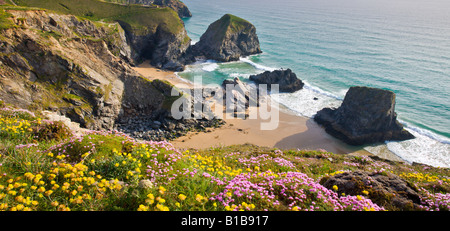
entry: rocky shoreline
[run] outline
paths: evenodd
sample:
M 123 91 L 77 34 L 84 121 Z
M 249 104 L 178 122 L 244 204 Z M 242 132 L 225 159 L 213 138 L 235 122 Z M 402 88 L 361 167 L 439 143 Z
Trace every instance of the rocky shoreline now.
M 126 134 L 134 138 L 152 141 L 157 141 L 172 140 L 184 136 L 189 132 L 203 132 L 212 131 L 207 128 L 218 128 L 225 124 L 224 120 L 216 119 L 209 120 L 207 119 L 196 120 L 198 119 L 190 119 L 178 120 L 167 118 L 162 120 L 158 120 L 147 117 L 132 117 L 128 118 L 124 118 L 115 124 L 115 129 Z

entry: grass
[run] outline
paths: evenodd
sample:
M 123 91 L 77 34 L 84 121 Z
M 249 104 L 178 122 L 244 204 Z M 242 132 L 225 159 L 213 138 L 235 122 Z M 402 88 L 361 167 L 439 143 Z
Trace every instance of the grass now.
M 10 19 L 9 21 L 9 19 L 12 15 L 4 11 L 4 9 L 0 9 L 0 31 L 11 28 L 15 26 Z
M 215 41 L 222 41 L 223 37 L 228 33 L 235 33 L 240 31 L 248 27 L 251 23 L 239 17 L 230 14 L 226 14 L 209 26 L 214 29 Z
M 135 30 L 142 31 L 150 31 L 155 32 L 158 27 L 168 32 L 175 34 L 181 31 L 184 27 L 176 12 L 168 8 L 159 8 L 145 7 L 137 5 L 122 5 L 94 0 L 15 0 L 16 3 L 21 6 L 42 8 L 66 14 L 70 14 L 96 21 L 102 20 L 108 22 L 120 22 L 126 24 Z
M 91 131 L 80 137 L 70 135 L 62 124 L 58 124 L 59 129 L 46 129 L 39 133 L 35 132 L 38 128 L 53 123 L 39 118 L 35 113 L 3 105 L 0 114 L 0 210 L 15 211 L 82 211 L 86 210 L 97 211 L 149 211 L 182 211 L 273 210 L 277 211 L 320 210 L 382 210 L 386 209 L 372 201 L 365 190 L 359 195 L 339 195 L 332 189 L 328 189 L 319 184 L 322 179 L 344 172 L 360 170 L 398 175 L 419 189 L 422 202 L 421 210 L 449 210 L 450 173 L 448 169 L 436 168 L 418 165 L 414 166 L 396 162 L 389 162 L 366 156 L 338 155 L 323 151 L 280 150 L 249 145 L 242 145 L 200 150 L 179 150 L 166 142 L 150 142 L 138 141 L 120 133 Z M 48 134 L 58 133 L 58 136 Z

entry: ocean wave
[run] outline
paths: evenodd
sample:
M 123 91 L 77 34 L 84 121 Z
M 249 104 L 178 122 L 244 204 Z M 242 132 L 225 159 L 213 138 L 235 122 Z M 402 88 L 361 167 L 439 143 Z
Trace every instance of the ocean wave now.
M 310 90 L 319 94 L 322 95 L 333 98 L 339 100 L 343 100 L 343 97 L 341 97 L 332 93 L 329 92 L 321 89 L 321 88 L 313 86 L 314 85 L 309 84 L 306 80 L 302 80 L 305 85 L 304 84 L 304 88 Z M 349 89 L 344 89 L 341 91 L 339 91 L 339 95 L 345 95 L 348 90 Z
M 274 68 L 266 66 L 259 64 L 256 63 L 250 60 L 249 58 L 245 57 L 241 57 L 240 60 L 241 61 L 249 64 L 256 68 L 256 69 L 264 71 L 273 71 L 278 69 L 276 68 Z
M 450 146 L 448 143 L 444 143 L 415 131 L 416 130 L 409 128 L 405 128 L 412 134 L 417 138 L 409 140 L 403 141 L 387 141 L 386 144 L 387 148 L 393 153 L 398 156 L 402 159 L 410 163 L 414 162 L 419 163 L 430 165 L 436 167 L 450 167 Z
M 283 105 L 297 113 L 298 115 L 310 118 L 313 118 L 317 112 L 326 107 L 339 107 L 342 102 L 339 98 L 330 93 L 320 90 L 320 88 L 310 86 L 305 84 L 304 89 L 298 91 L 293 93 L 285 93 L 271 94 L 271 97 L 279 103 Z
M 207 60 L 202 66 L 202 70 L 207 72 L 211 72 L 217 69 L 218 67 L 219 69 L 219 66 L 217 62 L 212 60 Z

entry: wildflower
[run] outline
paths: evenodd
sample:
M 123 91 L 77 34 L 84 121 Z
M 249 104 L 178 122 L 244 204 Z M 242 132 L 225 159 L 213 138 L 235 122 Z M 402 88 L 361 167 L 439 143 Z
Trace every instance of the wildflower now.
M 159 192 L 160 194 L 164 194 L 166 190 L 163 186 L 159 186 Z
M 338 186 L 337 185 L 333 185 L 332 188 L 335 192 L 336 191 L 338 190 Z
M 369 193 L 369 192 L 365 190 L 361 192 L 365 195 L 368 195 Z
M 187 197 L 183 194 L 179 194 L 178 198 L 182 201 L 184 201 L 186 198 Z
M 45 192 L 45 195 L 48 196 L 52 194 L 54 192 L 51 190 L 49 190 Z
M 207 198 L 205 198 L 199 194 L 196 195 L 196 200 L 199 202 L 203 202 L 201 201 Z
M 140 206 L 139 204 L 139 209 L 138 207 L 137 211 L 148 211 L 149 209 L 149 207 L 141 204 Z

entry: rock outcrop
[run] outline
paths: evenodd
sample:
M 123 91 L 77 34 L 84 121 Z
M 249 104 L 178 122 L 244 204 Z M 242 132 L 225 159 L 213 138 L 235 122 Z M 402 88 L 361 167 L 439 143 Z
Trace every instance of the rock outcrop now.
M 258 97 L 258 92 L 250 92 L 258 89 L 253 89 L 248 85 L 244 83 L 237 77 L 233 79 L 228 79 L 223 81 L 222 86 L 224 89 L 224 100 L 227 112 L 245 112 L 249 106 L 259 106 Z
M 324 108 L 315 115 L 314 120 L 325 127 L 326 132 L 338 138 L 351 145 L 361 145 L 382 142 L 388 140 L 397 141 L 411 139 L 415 137 L 404 129 L 402 125 L 397 120 L 397 115 L 395 112 L 395 94 L 391 91 L 381 89 L 365 87 L 351 87 L 347 93 L 342 104 L 338 109 Z
M 269 71 L 256 75 L 251 75 L 249 79 L 253 81 L 257 84 L 266 84 L 269 91 L 272 84 L 279 84 L 279 92 L 287 92 L 291 93 L 299 90 L 303 88 L 304 84 L 300 79 L 298 79 L 295 73 L 294 74 L 290 68 L 286 70 L 276 70 L 271 72 Z
M 205 33 L 201 36 L 200 41 L 193 46 L 191 52 L 195 57 L 203 57 L 206 59 L 211 59 L 223 62 L 234 61 L 239 60 L 240 57 L 261 53 L 259 41 L 256 32 L 256 28 L 249 22 L 243 19 L 230 14 L 226 14 L 221 18 L 210 25 Z
M 346 172 L 329 177 L 322 178 L 320 182 L 323 186 L 329 189 L 333 189 L 333 186 L 337 186 L 337 191 L 338 195 L 361 195 L 367 197 L 377 204 L 384 207 L 389 210 L 411 210 L 419 208 L 421 203 L 420 196 L 417 189 L 402 178 L 393 174 L 372 172 L 372 173 L 361 171 L 356 171 L 354 172 Z

